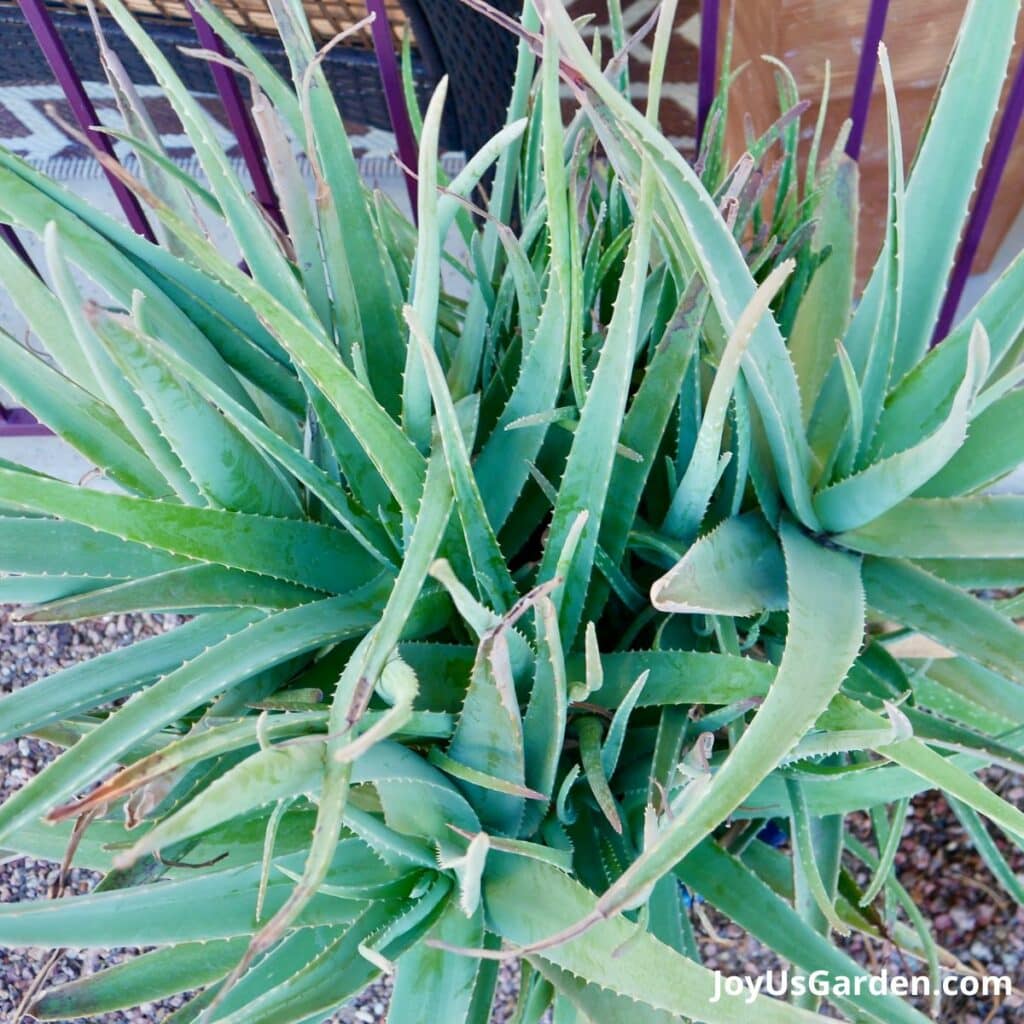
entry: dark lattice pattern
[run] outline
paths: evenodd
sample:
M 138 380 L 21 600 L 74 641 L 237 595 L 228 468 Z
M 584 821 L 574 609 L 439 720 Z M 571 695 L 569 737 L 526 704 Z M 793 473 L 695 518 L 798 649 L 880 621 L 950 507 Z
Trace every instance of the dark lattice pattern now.
M 364 0 L 303 0 L 303 5 L 314 34 L 321 40 L 328 40 L 356 23 L 366 16 L 367 8 Z M 247 33 L 275 33 L 274 23 L 265 0 L 212 0 L 236 25 Z M 185 20 L 189 17 L 184 0 L 126 0 L 126 5 L 136 14 L 173 20 Z M 386 9 L 397 43 L 401 42 L 406 20 L 400 0 L 386 0 Z M 358 47 L 370 47 L 369 33 L 361 32 L 346 40 L 346 45 Z M 86 6 L 83 0 L 59 0 L 52 5 L 66 8 L 81 9 Z

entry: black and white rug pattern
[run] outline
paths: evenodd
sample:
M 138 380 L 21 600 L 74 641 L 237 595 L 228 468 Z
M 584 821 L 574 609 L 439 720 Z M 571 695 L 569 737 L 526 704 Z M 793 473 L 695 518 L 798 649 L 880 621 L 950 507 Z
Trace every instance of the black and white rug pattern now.
M 0 86 L 0 146 L 22 157 L 28 162 L 58 180 L 98 176 L 102 169 L 81 143 L 70 136 L 46 111 L 53 106 L 63 120 L 74 122 L 60 87 L 54 83 L 28 83 Z M 158 132 L 169 157 L 192 174 L 197 170 L 194 153 L 177 117 L 161 88 L 156 85 L 139 85 L 137 89 Z M 370 180 L 400 175 L 401 171 L 394 159 L 395 141 L 392 133 L 358 124 L 346 123 L 348 132 L 363 175 Z M 241 157 L 233 134 L 227 125 L 219 99 L 211 94 L 196 97 L 208 114 L 218 139 L 233 160 L 241 164 Z M 101 120 L 107 127 L 118 128 L 122 122 L 111 88 L 107 83 L 86 82 L 86 90 Z M 114 140 L 116 154 L 130 167 L 134 157 L 128 144 Z M 442 158 L 447 170 L 457 170 L 462 162 L 462 154 L 448 153 Z

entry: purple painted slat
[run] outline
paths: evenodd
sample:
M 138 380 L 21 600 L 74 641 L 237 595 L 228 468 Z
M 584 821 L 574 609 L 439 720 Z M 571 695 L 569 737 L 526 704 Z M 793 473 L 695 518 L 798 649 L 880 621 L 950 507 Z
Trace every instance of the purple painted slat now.
M 48 436 L 53 433 L 45 425 L 41 423 L 27 410 L 23 408 L 5 409 L 0 405 L 0 437 Z
M 31 257 L 13 228 L 8 224 L 4 223 L 0 223 L 0 236 L 22 260 L 37 276 L 41 276 Z
M 1011 154 L 1016 133 L 1024 116 L 1024 55 L 1021 56 L 1011 84 L 993 143 L 987 159 L 950 278 L 931 344 L 936 345 L 948 335 L 994 204 L 1001 180 Z
M 38 422 L 26 409 L 18 407 L 7 409 L 0 404 L 0 437 L 27 436 L 44 436 L 53 433 L 46 426 Z M 11 226 L 5 223 L 0 223 L 0 236 L 38 277 L 39 272 L 20 239 Z
M 71 108 L 75 120 L 93 145 L 112 158 L 117 159 L 109 136 L 92 130 L 100 122 L 95 109 L 86 92 L 60 36 L 42 0 L 18 0 L 20 8 L 34 35 Z M 138 233 L 152 242 L 157 241 L 137 198 L 113 173 L 103 170 L 131 227 Z
M 872 0 L 866 22 L 850 116 L 852 124 L 846 147 L 846 154 L 854 160 L 859 158 L 872 96 L 874 80 L 878 61 L 878 48 L 883 36 L 890 0 Z
M 696 150 L 699 151 L 710 110 L 714 100 L 717 83 L 718 43 L 720 12 L 720 0 L 701 0 L 701 12 L 700 41 L 698 59 L 698 87 L 696 133 Z
M 247 105 L 244 100 L 236 77 L 231 69 L 222 64 L 211 61 L 209 66 L 230 127 L 235 136 L 245 164 L 251 178 L 256 199 L 278 225 L 284 227 L 277 196 L 267 169 L 264 150 Z M 226 51 L 223 42 L 212 28 L 189 2 L 188 7 L 201 47 L 225 57 Z
M 371 31 L 375 53 L 390 120 L 396 139 L 399 158 L 402 162 L 406 185 L 414 220 L 418 220 L 417 185 L 412 171 L 418 165 L 418 149 L 404 93 L 398 61 L 396 56 L 389 23 L 383 0 L 367 0 L 368 11 L 374 15 Z

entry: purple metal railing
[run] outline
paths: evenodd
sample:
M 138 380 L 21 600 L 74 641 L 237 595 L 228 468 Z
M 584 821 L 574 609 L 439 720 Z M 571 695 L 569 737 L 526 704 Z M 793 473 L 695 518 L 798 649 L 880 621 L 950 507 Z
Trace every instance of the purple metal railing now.
M 46 435 L 51 432 L 24 408 L 7 409 L 0 403 L 0 437 Z M 8 224 L 0 223 L 0 237 L 38 276 L 39 272 L 14 229 Z
M 994 201 L 1011 154 L 1016 133 L 1024 116 L 1024 56 L 1018 64 L 1004 107 L 994 141 L 984 168 L 950 278 L 931 344 L 936 345 L 948 335 L 992 211 Z M 844 151 L 854 160 L 859 160 L 869 113 L 878 61 L 878 48 L 883 38 L 890 0 L 871 0 L 867 15 L 850 114 L 851 128 Z M 698 151 L 713 100 L 716 84 L 720 0 L 701 0 L 701 24 L 696 131 Z
M 245 103 L 236 77 L 233 71 L 222 63 L 210 61 L 210 70 L 229 125 L 236 138 L 238 146 L 252 182 L 254 196 L 275 223 L 283 228 L 283 221 L 277 196 L 268 171 L 263 146 L 252 119 L 249 106 Z M 205 49 L 222 56 L 227 55 L 222 40 L 192 5 L 188 2 L 187 6 L 201 46 Z
M 384 0 L 367 0 L 368 11 L 374 15 L 371 32 L 378 68 L 389 116 L 396 139 L 396 143 L 414 220 L 418 220 L 417 183 L 413 174 L 418 162 L 417 144 L 407 106 Z
M 108 136 L 93 129 L 100 121 L 43 0 L 19 0 L 19 5 L 40 47 L 68 102 L 75 120 L 92 145 L 112 158 L 116 159 L 112 143 Z M 138 199 L 114 174 L 105 169 L 105 173 L 112 189 L 131 227 L 138 233 L 152 242 L 157 241 Z
M 1018 66 L 956 260 L 933 339 L 933 345 L 947 336 L 981 239 L 1024 112 L 1024 58 Z M 110 138 L 93 129 L 100 121 L 43 0 L 19 0 L 19 5 L 72 110 L 75 120 L 92 144 L 116 161 Z M 417 208 L 415 176 L 417 149 L 383 1 L 367 0 L 368 8 L 375 16 L 372 35 L 382 84 L 414 216 Z M 262 146 L 234 73 L 226 66 L 211 62 L 211 73 L 252 181 L 255 198 L 279 224 L 280 211 Z M 862 146 L 877 65 L 877 52 L 884 30 L 890 0 L 871 0 L 851 108 L 852 127 L 845 151 L 857 160 Z M 701 31 L 696 129 L 698 150 L 716 89 L 720 0 L 701 0 Z M 103 169 L 132 229 L 152 241 L 156 240 L 138 198 L 111 171 Z M 0 406 L 0 436 L 46 433 L 46 429 L 24 409 L 3 410 Z M 223 42 L 190 4 L 189 8 L 201 46 L 223 56 Z M 20 239 L 8 224 L 0 224 L 0 236 L 36 271 Z
M 701 0 L 701 18 L 700 41 L 698 59 L 698 90 L 696 124 L 695 151 L 699 153 L 707 120 L 714 98 L 717 81 L 718 47 L 718 38 L 720 14 L 720 0 Z
M 934 346 L 948 335 L 993 207 L 1000 183 L 1011 154 L 1015 137 L 1024 115 L 1024 54 L 1020 59 L 1005 102 L 999 125 L 986 162 L 949 282 L 932 341 Z
M 873 91 L 873 85 L 878 63 L 878 49 L 883 37 L 890 0 L 871 0 L 863 40 L 850 115 L 852 124 L 845 151 L 854 160 L 859 159 Z
M 77 123 L 91 143 L 113 160 L 118 160 L 109 137 L 94 130 L 99 118 L 45 5 L 43 0 L 19 0 L 22 11 L 50 67 L 68 102 Z M 233 72 L 226 66 L 211 61 L 211 72 L 230 127 L 236 138 L 245 164 L 251 178 L 256 199 L 276 223 L 284 225 L 277 198 L 266 164 L 263 148 Z M 155 243 L 156 238 L 137 198 L 115 174 L 103 169 L 130 226 L 139 234 Z M 0 405 L 0 436 L 41 435 L 50 432 L 23 408 L 5 409 Z M 226 54 L 222 42 L 206 21 L 189 4 L 189 9 L 201 47 L 222 55 Z M 35 266 L 17 235 L 9 225 L 0 224 L 0 237 L 37 273 Z
M 39 276 L 39 271 L 35 266 L 28 252 L 12 227 L 8 224 L 0 223 L 0 236 L 21 259 L 28 266 Z

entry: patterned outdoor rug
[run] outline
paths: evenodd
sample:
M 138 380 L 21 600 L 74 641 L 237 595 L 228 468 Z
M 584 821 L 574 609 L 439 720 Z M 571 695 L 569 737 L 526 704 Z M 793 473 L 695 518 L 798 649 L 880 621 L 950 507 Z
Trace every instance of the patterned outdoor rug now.
M 74 121 L 59 86 L 49 83 L 0 86 L 0 144 L 58 180 L 100 176 L 101 168 L 81 143 L 70 136 L 47 112 L 52 105 L 64 121 Z M 178 119 L 158 85 L 139 85 L 137 90 L 144 102 L 169 156 L 191 173 L 195 172 L 195 157 Z M 372 180 L 400 174 L 394 159 L 395 143 L 392 133 L 347 122 L 347 128 L 364 177 Z M 199 95 L 197 99 L 207 111 L 219 139 L 229 156 L 240 165 L 241 157 L 233 134 L 228 127 L 219 100 L 214 96 Z M 110 86 L 105 83 L 86 83 L 86 89 L 104 123 L 110 127 L 119 126 L 121 121 Z M 128 144 L 114 142 L 118 156 L 130 166 L 133 160 Z M 444 161 L 450 170 L 461 165 L 461 154 L 445 154 Z
M 0 85 L 0 144 L 60 180 L 99 175 L 101 171 L 84 146 L 68 135 L 45 111 L 53 104 L 63 119 L 74 120 L 58 86 L 52 82 L 40 57 L 39 80 Z M 697 59 L 700 24 L 698 0 L 680 0 L 663 92 L 661 119 L 663 130 L 687 156 L 692 155 L 696 104 Z M 364 176 L 373 181 L 401 173 L 394 159 L 395 143 L 392 133 L 350 122 L 347 127 Z M 137 86 L 170 157 L 191 172 L 194 157 L 179 122 L 161 89 L 155 85 Z M 629 58 L 636 102 L 644 103 L 652 33 L 632 47 Z M 85 85 L 101 119 L 109 126 L 119 126 L 120 118 L 109 84 L 92 82 Z M 575 17 L 594 13 L 595 17 L 584 33 L 589 36 L 599 27 L 607 39 L 607 0 L 570 0 L 568 6 Z M 216 96 L 199 96 L 230 156 L 241 162 L 239 153 Z M 658 0 L 631 0 L 623 5 L 625 35 L 632 36 L 649 20 Z M 461 166 L 462 154 L 450 153 L 443 157 L 449 171 Z M 131 164 L 130 147 L 116 142 L 117 154 Z

